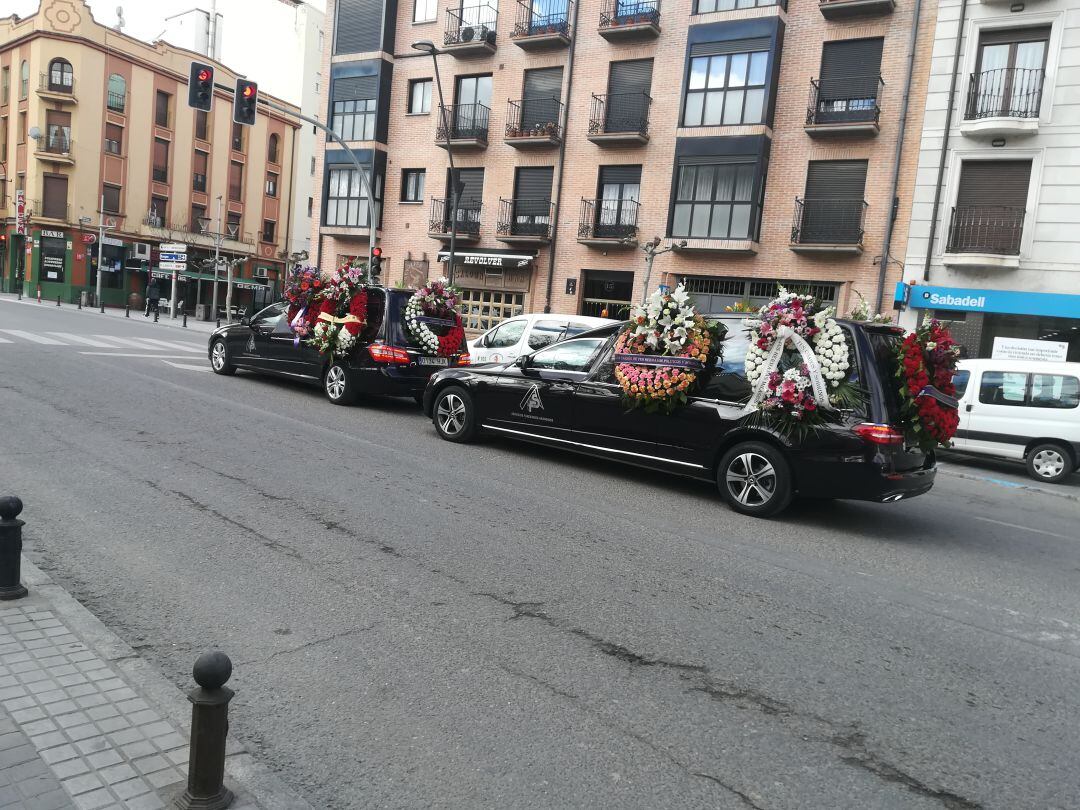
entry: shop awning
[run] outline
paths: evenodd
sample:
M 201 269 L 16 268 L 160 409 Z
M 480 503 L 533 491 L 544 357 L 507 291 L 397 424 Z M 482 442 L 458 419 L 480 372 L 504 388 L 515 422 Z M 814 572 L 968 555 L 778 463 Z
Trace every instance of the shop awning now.
M 237 289 L 256 289 L 265 288 L 269 286 L 268 280 L 256 279 L 233 279 L 233 287 Z M 177 281 L 195 280 L 213 282 L 214 278 L 213 274 L 206 274 L 179 272 Z M 171 280 L 172 276 L 171 271 L 164 271 L 155 269 L 150 271 L 153 277 L 160 279 Z M 227 283 L 227 277 L 224 272 L 218 275 L 218 282 L 223 284 Z
M 535 260 L 537 256 L 536 252 L 506 251 L 494 249 L 486 250 L 474 249 L 455 250 L 454 256 L 456 265 L 491 268 L 497 270 L 525 268 Z M 443 250 L 438 253 L 438 262 L 449 262 L 449 251 Z

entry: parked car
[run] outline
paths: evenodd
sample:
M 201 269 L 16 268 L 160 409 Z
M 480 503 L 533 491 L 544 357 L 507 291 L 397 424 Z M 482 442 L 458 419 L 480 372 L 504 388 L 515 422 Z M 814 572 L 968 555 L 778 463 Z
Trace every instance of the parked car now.
M 1023 461 L 1031 478 L 1050 483 L 1058 483 L 1080 468 L 1080 363 L 973 359 L 960 361 L 954 379 L 960 404 L 960 424 L 954 439 L 954 449 L 966 454 L 983 455 Z
M 936 472 L 934 456 L 907 445 L 899 429 L 899 403 L 894 381 L 896 348 L 903 330 L 886 325 L 841 322 L 856 353 L 854 378 L 867 391 L 864 405 L 801 440 L 757 423 L 744 410 L 751 393 L 743 368 L 749 342 L 740 317 L 722 319 L 728 328 L 722 363 L 706 370 L 696 395 L 671 415 L 626 409 L 614 373 L 614 345 L 618 328 L 585 333 L 507 363 L 441 370 L 430 378 L 424 396 L 424 408 L 441 439 L 464 443 L 484 432 L 715 482 L 733 510 L 762 518 L 782 511 L 795 495 L 890 502 L 919 495 L 931 489 Z
M 413 290 L 368 287 L 368 322 L 351 351 L 344 357 L 327 358 L 302 340 L 297 342 L 286 318 L 286 303 L 275 303 L 240 323 L 217 328 L 209 337 L 208 354 L 214 373 L 229 375 L 240 369 L 281 376 L 322 385 L 328 399 L 334 404 L 350 404 L 360 394 L 412 396 L 419 402 L 430 374 L 442 368 L 463 366 L 470 361 L 465 352 L 448 358 L 425 356 L 403 328 L 403 310 Z
M 470 356 L 473 363 L 510 362 L 521 356 L 574 336 L 592 328 L 619 323 L 609 319 L 586 316 L 564 316 L 549 314 L 525 314 L 505 320 L 469 343 Z

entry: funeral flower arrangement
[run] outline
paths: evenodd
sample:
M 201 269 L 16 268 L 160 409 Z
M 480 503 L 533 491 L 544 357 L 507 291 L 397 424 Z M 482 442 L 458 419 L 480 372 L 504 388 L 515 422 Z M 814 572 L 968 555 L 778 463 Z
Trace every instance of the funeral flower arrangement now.
M 295 335 L 302 337 L 307 336 L 318 312 L 314 311 L 309 319 L 308 309 L 315 296 L 321 292 L 323 283 L 319 269 L 315 267 L 296 265 L 286 279 L 283 291 L 283 298 L 288 304 L 287 317 Z
M 615 376 L 623 391 L 624 400 L 631 408 L 640 406 L 649 412 L 659 410 L 669 413 L 685 402 L 700 374 L 719 352 L 723 326 L 707 321 L 696 310 L 688 293 L 681 284 L 671 294 L 657 289 L 644 304 L 631 309 L 629 327 L 619 335 L 615 348 Z
M 959 424 L 958 404 L 955 398 L 956 390 L 953 382 L 959 351 L 947 328 L 934 319 L 906 336 L 897 351 L 900 401 L 905 436 L 909 444 L 918 445 L 925 453 L 938 445 L 948 447 Z
M 465 341 L 465 334 L 460 315 L 457 310 L 459 299 L 457 290 L 451 286 L 446 278 L 440 278 L 417 290 L 405 305 L 404 320 L 407 331 L 427 355 L 447 357 L 460 353 Z
M 354 347 L 367 319 L 367 292 L 364 279 L 365 271 L 363 267 L 349 264 L 340 268 L 327 278 L 323 278 L 315 268 L 296 267 L 286 284 L 285 298 L 289 305 L 287 317 L 294 334 L 294 344 L 302 339 L 323 354 L 341 356 Z

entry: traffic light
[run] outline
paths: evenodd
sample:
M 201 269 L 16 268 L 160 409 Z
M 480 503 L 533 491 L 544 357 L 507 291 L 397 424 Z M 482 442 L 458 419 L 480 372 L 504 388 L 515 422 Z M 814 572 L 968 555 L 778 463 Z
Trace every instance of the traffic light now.
M 372 247 L 369 263 L 369 275 L 373 280 L 377 279 L 381 271 L 382 257 L 382 247 Z
M 235 89 L 233 108 L 233 121 L 245 125 L 254 125 L 256 120 L 256 107 L 258 92 L 258 86 L 256 82 L 237 78 Z
M 214 67 L 203 63 L 192 62 L 190 66 L 188 89 L 188 105 L 193 108 L 205 111 L 210 111 L 212 105 L 214 85 Z

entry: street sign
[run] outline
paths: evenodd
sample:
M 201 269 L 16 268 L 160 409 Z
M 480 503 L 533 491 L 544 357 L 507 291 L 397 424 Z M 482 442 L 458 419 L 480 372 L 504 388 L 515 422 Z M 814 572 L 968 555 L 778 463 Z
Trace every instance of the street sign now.
M 187 258 L 187 253 L 174 253 L 160 252 L 159 256 L 161 260 L 175 262 L 186 262 Z
M 183 243 L 162 243 L 159 247 L 159 252 L 178 253 L 186 253 L 187 249 L 187 244 Z
M 179 271 L 185 271 L 187 267 L 186 262 L 179 262 L 163 260 L 159 262 L 159 266 L 162 270 Z
M 17 189 L 15 195 L 16 219 L 16 234 L 25 236 L 27 232 L 25 190 L 21 189 Z
M 90 233 L 82 233 L 82 239 L 83 243 L 88 244 L 92 244 L 96 243 L 97 239 L 96 234 Z

